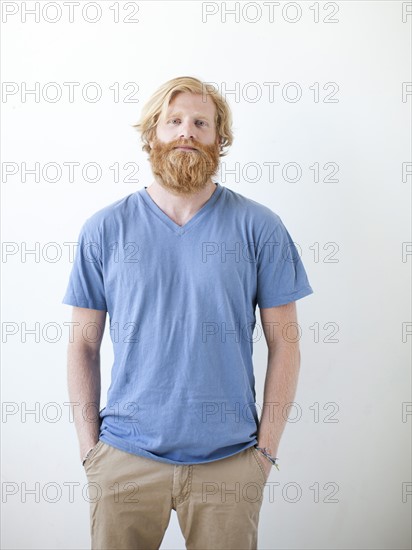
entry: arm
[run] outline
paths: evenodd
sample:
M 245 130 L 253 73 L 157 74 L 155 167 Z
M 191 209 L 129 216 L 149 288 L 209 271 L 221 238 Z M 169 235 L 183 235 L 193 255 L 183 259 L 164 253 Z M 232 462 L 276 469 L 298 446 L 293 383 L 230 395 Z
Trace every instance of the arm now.
M 72 319 L 73 325 L 73 336 L 68 345 L 67 365 L 68 387 L 70 401 L 76 404 L 72 407 L 75 426 L 79 441 L 81 459 L 85 456 L 86 452 L 96 444 L 99 438 L 100 420 L 99 416 L 101 383 L 100 370 L 100 348 L 106 321 L 106 311 L 97 310 L 77 307 L 73 307 Z
M 285 305 L 269 308 L 259 309 L 265 337 L 268 347 L 268 362 L 264 388 L 264 397 L 262 411 L 257 438 L 259 447 L 266 447 L 272 456 L 276 456 L 281 436 L 285 427 L 286 422 L 284 406 L 293 401 L 296 390 L 300 366 L 299 335 L 293 325 L 287 331 L 285 327 L 288 323 L 297 323 L 296 301 Z M 287 340 L 297 340 L 295 343 Z

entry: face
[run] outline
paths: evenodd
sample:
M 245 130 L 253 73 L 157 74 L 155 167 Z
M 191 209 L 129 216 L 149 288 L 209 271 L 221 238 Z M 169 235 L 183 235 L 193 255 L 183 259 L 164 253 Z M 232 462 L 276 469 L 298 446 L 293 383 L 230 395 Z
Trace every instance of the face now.
M 160 118 L 156 127 L 156 134 L 154 140 L 148 143 L 151 147 L 150 158 L 153 173 L 161 185 L 175 194 L 189 195 L 206 187 L 211 178 L 217 171 L 219 163 L 219 156 L 220 148 L 214 120 L 216 108 L 211 96 L 181 92 L 176 95 L 170 103 L 165 116 Z

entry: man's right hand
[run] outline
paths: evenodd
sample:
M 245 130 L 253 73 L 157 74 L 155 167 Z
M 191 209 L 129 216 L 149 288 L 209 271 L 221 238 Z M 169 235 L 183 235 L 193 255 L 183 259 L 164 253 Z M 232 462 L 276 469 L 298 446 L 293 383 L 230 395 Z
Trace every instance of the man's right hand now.
M 80 456 L 81 460 L 82 465 L 86 459 L 95 446 L 97 445 L 98 441 L 94 444 L 94 445 L 86 447 L 83 451 L 82 450 Z
M 100 347 L 104 331 L 107 313 L 106 311 L 74 306 L 72 316 L 73 334 L 68 345 L 68 385 L 70 402 L 73 403 L 73 416 L 78 438 L 80 458 L 82 463 L 89 451 L 95 447 L 99 439 L 101 420 L 99 412 L 100 406 L 101 381 L 100 368 Z M 98 327 L 98 338 L 86 339 L 87 328 L 90 324 Z

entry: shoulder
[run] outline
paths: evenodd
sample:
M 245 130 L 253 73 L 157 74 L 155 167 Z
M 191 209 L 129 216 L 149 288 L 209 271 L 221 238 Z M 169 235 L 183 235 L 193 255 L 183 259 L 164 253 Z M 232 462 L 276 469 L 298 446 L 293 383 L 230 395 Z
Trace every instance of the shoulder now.
M 135 193 L 132 193 L 124 197 L 115 201 L 96 211 L 87 218 L 83 224 L 82 228 L 82 232 L 93 233 L 93 234 L 107 232 L 116 229 L 132 215 L 135 203 Z
M 263 230 L 267 229 L 272 231 L 276 228 L 283 225 L 279 214 L 277 213 L 269 207 L 242 194 L 225 187 L 226 198 L 229 207 L 233 207 L 238 215 L 243 215 L 244 219 L 252 223 L 255 227 L 259 227 Z

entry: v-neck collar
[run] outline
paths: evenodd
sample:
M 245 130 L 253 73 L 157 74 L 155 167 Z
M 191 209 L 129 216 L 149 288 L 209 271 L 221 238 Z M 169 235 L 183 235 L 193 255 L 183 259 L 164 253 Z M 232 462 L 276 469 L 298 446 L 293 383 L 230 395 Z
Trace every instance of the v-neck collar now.
M 210 211 L 222 193 L 223 187 L 218 182 L 214 182 L 216 186 L 216 189 L 204 205 L 182 226 L 180 226 L 171 219 L 157 204 L 148 193 L 146 187 L 143 187 L 135 193 L 140 195 L 143 200 L 145 205 L 174 232 L 179 235 L 183 235 L 193 227 L 206 213 Z

